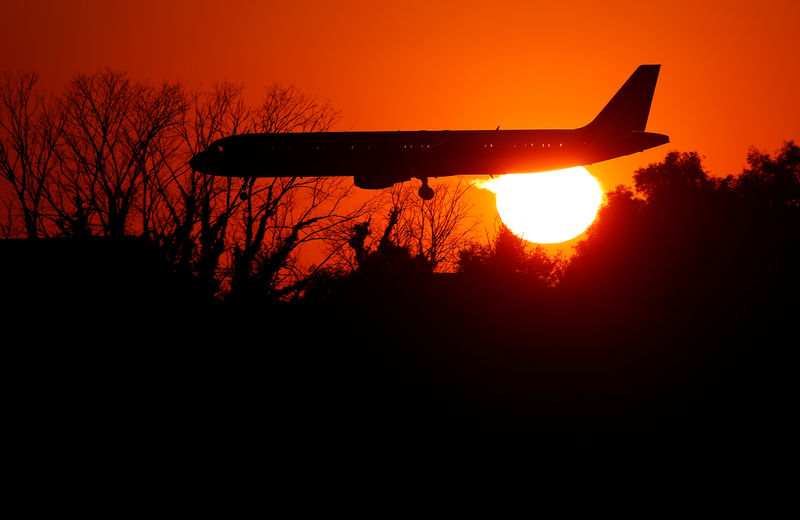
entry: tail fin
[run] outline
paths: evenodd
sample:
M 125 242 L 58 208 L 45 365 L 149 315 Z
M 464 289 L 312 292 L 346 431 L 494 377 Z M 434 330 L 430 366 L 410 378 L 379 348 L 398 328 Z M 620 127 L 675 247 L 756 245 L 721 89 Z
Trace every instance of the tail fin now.
M 629 132 L 634 131 L 645 131 L 653 94 L 661 65 L 640 65 L 592 122 L 584 128 L 591 129 L 601 128 L 605 131 Z

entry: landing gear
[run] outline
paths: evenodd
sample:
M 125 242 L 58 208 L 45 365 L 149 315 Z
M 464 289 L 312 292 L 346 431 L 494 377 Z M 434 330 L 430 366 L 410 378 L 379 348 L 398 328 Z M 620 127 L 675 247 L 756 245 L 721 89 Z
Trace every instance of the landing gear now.
M 426 201 L 434 198 L 435 193 L 433 189 L 428 185 L 428 177 L 422 177 L 421 180 L 423 184 L 419 189 L 418 192 L 419 197 Z
M 243 179 L 243 183 L 237 196 L 243 201 L 248 199 L 249 195 L 249 191 L 252 187 L 255 181 L 255 177 L 246 177 Z

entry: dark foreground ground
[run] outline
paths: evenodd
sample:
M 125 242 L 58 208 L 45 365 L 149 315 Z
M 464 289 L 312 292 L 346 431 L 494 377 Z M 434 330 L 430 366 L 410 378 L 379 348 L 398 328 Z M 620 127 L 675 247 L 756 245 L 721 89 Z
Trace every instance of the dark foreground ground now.
M 295 469 L 333 462 L 421 460 L 449 456 L 457 459 L 604 460 L 780 461 L 794 451 L 796 400 L 796 294 L 773 282 L 720 296 L 714 292 L 656 294 L 638 288 L 596 292 L 571 288 L 547 292 L 510 280 L 471 279 L 460 275 L 416 275 L 351 280 L 311 301 L 288 305 L 200 305 L 190 300 L 146 247 L 98 243 L 2 243 L 5 304 L 3 349 L 10 390 L 10 427 L 32 461 L 93 467 L 101 472 L 120 467 L 148 471 L 164 466 L 173 471 L 219 465 L 251 468 L 282 463 Z

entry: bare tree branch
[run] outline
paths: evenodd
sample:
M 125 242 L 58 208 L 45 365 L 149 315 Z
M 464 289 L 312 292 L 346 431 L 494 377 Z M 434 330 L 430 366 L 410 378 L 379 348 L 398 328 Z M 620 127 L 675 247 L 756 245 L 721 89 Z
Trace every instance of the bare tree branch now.
M 28 238 L 37 238 L 44 232 L 45 188 L 53 173 L 56 161 L 56 152 L 63 124 L 63 120 L 51 101 L 46 100 L 37 90 L 38 76 L 34 73 L 12 74 L 4 73 L 0 79 L 0 177 L 10 185 L 22 214 L 26 232 Z

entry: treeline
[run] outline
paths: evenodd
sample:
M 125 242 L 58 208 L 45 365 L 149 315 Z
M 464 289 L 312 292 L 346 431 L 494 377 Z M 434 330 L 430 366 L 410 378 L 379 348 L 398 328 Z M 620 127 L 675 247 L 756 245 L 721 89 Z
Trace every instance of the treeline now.
M 4 273 L 13 282 L 11 322 L 52 347 L 49 357 L 35 360 L 30 371 L 71 390 L 77 373 L 92 384 L 66 407 L 70 418 L 82 402 L 88 424 L 114 409 L 127 429 L 131 416 L 174 432 L 186 443 L 202 430 L 238 445 L 243 434 L 252 447 L 270 436 L 272 445 L 300 448 L 307 456 L 391 449 L 433 453 L 488 448 L 593 450 L 648 445 L 667 454 L 767 454 L 775 458 L 796 441 L 788 435 L 796 393 L 797 295 L 800 289 L 800 147 L 790 140 L 773 154 L 751 150 L 744 171 L 724 178 L 709 176 L 699 154 L 674 152 L 634 173 L 634 185 L 616 187 L 570 259 L 549 256 L 502 227 L 488 243 L 474 242 L 466 184 L 443 186 L 428 204 L 406 188 L 388 190 L 358 204 L 349 182 L 327 179 L 261 179 L 242 200 L 238 181 L 209 177 L 187 169 L 188 158 L 218 137 L 246 131 L 325 130 L 337 120 L 336 110 L 289 87 L 270 86 L 260 106 L 246 106 L 241 88 L 227 83 L 194 93 L 177 84 L 142 85 L 115 71 L 77 76 L 58 97 L 38 94 L 34 75 L 5 75 L 0 90 L 0 164 L 6 213 L 2 230 L 4 237 L 63 238 L 78 252 L 67 262 L 42 240 L 18 241 L 0 260 L 21 259 Z M 320 244 L 317 263 L 302 265 L 301 249 Z M 38 244 L 20 258 L 18 244 Z M 30 287 L 34 278 L 49 278 L 41 287 Z M 192 302 L 224 302 L 198 309 Z
M 320 102 L 291 86 L 269 85 L 258 105 L 248 106 L 241 86 L 226 82 L 192 92 L 179 83 L 152 84 L 135 82 L 119 71 L 105 70 L 75 76 L 58 95 L 41 92 L 36 74 L 3 74 L 0 84 L 0 185 L 4 214 L 0 220 L 0 237 L 128 240 L 133 236 L 153 247 L 198 300 L 276 301 L 296 298 L 308 290 L 318 296 L 354 274 L 408 269 L 412 259 L 418 272 L 459 272 L 485 279 L 511 276 L 552 289 L 564 280 L 566 286 L 599 287 L 612 271 L 653 280 L 652 271 L 688 246 L 685 265 L 709 265 L 705 255 L 738 245 L 743 249 L 722 264 L 762 269 L 775 250 L 776 230 L 762 233 L 752 226 L 765 226 L 765 208 L 794 208 L 797 204 L 797 146 L 789 141 L 773 156 L 752 150 L 745 172 L 725 178 L 709 178 L 697 154 L 669 153 L 662 162 L 636 171 L 634 187 L 617 187 L 572 259 L 553 258 L 501 228 L 489 244 L 476 241 L 476 223 L 467 196 L 469 183 L 443 184 L 432 202 L 422 202 L 408 185 L 374 194 L 356 193 L 349 180 L 316 178 L 259 179 L 248 187 L 239 180 L 214 177 L 190 170 L 187 160 L 219 137 L 246 132 L 328 131 L 340 118 L 329 102 Z M 707 284 L 718 277 L 695 274 Z
M 452 269 L 457 246 L 472 230 L 464 184 L 442 187 L 437 201 L 425 205 L 403 188 L 376 194 L 354 196 L 353 183 L 341 178 L 269 178 L 244 187 L 241 180 L 218 178 L 190 170 L 188 160 L 219 137 L 248 132 L 325 131 L 339 121 L 339 112 L 328 102 L 318 101 L 292 86 L 268 85 L 259 104 L 247 105 L 241 86 L 227 82 L 192 91 L 179 83 L 154 84 L 133 81 L 120 71 L 101 70 L 93 74 L 78 74 L 57 94 L 42 92 L 35 73 L 4 73 L 0 79 L 0 194 L 2 198 L 0 238 L 43 238 L 129 240 L 132 236 L 156 248 L 198 299 L 212 301 L 222 298 L 258 298 L 278 300 L 297 296 L 309 281 L 325 273 L 351 270 L 377 237 L 368 229 L 381 227 L 387 238 L 427 260 L 432 269 Z
M 563 293 L 577 290 L 584 298 L 590 294 L 619 294 L 625 288 L 640 291 L 647 287 L 655 294 L 674 291 L 683 286 L 702 287 L 710 294 L 747 282 L 758 283 L 795 277 L 793 266 L 796 259 L 800 203 L 800 148 L 789 140 L 773 155 L 752 149 L 747 156 L 748 166 L 738 175 L 714 178 L 708 174 L 698 153 L 668 152 L 662 161 L 638 169 L 633 176 L 634 186 L 621 185 L 606 195 L 606 201 L 592 224 L 569 258 L 548 255 L 541 247 L 534 247 L 502 226 L 488 244 L 465 240 L 456 250 L 455 272 L 461 278 L 480 283 L 506 284 L 510 287 L 536 287 L 536 292 Z M 414 255 L 383 237 L 368 255 L 364 253 L 357 232 L 349 244 L 355 251 L 357 273 L 347 279 L 399 271 L 407 274 L 413 270 Z
M 773 155 L 751 150 L 747 167 L 740 175 L 717 178 L 709 176 L 698 153 L 669 152 L 661 161 L 635 171 L 633 187 L 621 186 L 612 191 L 587 235 L 567 262 L 551 258 L 503 229 L 490 244 L 474 244 L 460 250 L 457 273 L 430 276 L 408 252 L 387 245 L 377 248 L 353 273 L 315 287 L 279 322 L 293 324 L 271 345 L 286 352 L 305 373 L 291 373 L 309 393 L 298 401 L 324 416 L 328 405 L 363 427 L 365 421 L 387 436 L 456 449 L 503 445 L 536 450 L 571 447 L 581 453 L 605 449 L 628 454 L 631 447 L 673 455 L 750 456 L 767 453 L 775 457 L 790 444 L 787 412 L 797 395 L 795 380 L 800 250 L 800 147 L 788 141 Z M 288 354 L 295 342 L 314 346 Z

